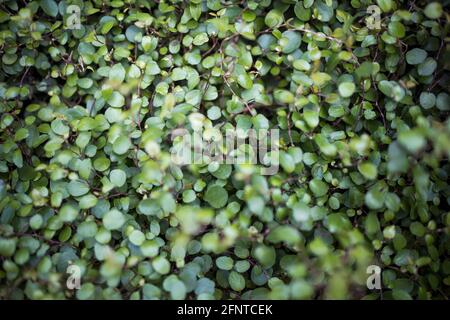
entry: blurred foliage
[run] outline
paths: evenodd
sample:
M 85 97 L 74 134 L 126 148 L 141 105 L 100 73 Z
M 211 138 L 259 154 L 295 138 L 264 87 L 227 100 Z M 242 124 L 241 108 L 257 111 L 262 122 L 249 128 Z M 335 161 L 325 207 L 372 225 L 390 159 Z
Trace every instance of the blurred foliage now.
M 0 297 L 7 299 L 346 299 L 445 299 L 449 296 L 450 274 L 449 248 L 450 158 L 448 2 L 388 0 L 294 0 L 272 1 L 171 0 L 1 1 L 0 13 Z M 275 175 L 261 176 L 256 165 L 177 165 L 170 161 L 171 133 L 175 128 L 280 129 L 280 171 Z M 374 264 L 382 267 L 382 290 L 367 290 L 367 266 Z M 80 266 L 82 288 L 70 291 L 66 286 L 68 265 Z M 79 11 L 79 28 L 72 27 Z

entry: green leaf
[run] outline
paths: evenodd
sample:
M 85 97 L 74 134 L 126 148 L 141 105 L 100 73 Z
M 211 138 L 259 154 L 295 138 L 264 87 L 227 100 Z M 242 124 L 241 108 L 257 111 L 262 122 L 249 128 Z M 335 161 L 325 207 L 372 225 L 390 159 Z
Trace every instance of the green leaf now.
M 439 93 L 436 99 L 436 105 L 438 109 L 442 111 L 446 111 L 450 110 L 450 97 L 447 93 L 443 92 L 442 92 L 440 93 Z
M 138 208 L 139 212 L 145 215 L 155 215 L 160 211 L 160 207 L 157 201 L 153 199 L 144 199 L 139 203 Z
M 109 176 L 110 178 L 111 184 L 112 182 L 115 186 L 119 187 L 123 186 L 126 182 L 126 174 L 123 170 L 119 169 L 115 169 L 111 171 Z
M 318 12 L 318 14 L 317 18 L 321 21 L 326 22 L 330 21 L 333 16 L 333 7 L 332 7 L 330 2 L 324 2 L 321 0 L 315 0 L 315 6 Z
M 201 32 L 203 33 L 200 33 L 194 37 L 193 42 L 194 45 L 199 46 L 204 44 L 208 42 L 210 40 L 205 32 Z
M 393 81 L 381 80 L 378 85 L 379 90 L 387 96 L 394 100 L 398 102 L 402 100 L 405 96 L 405 92 L 404 88 L 400 86 L 397 82 Z
M 46 14 L 50 16 L 55 17 L 58 15 L 58 6 L 55 0 L 41 0 L 40 3 L 40 5 L 42 9 Z
M 109 79 L 119 84 L 123 82 L 125 78 L 126 73 L 125 68 L 121 65 L 123 64 L 116 64 L 112 67 L 111 68 L 109 74 Z
M 186 103 L 188 103 L 194 106 L 196 106 L 200 104 L 202 96 L 200 90 L 192 90 L 187 93 L 185 97 Z
M 112 107 L 119 108 L 123 107 L 125 104 L 125 98 L 119 92 L 115 91 L 114 91 L 111 95 L 108 100 L 108 104 L 112 106 Z
M 428 109 L 429 109 L 435 106 L 436 102 L 436 96 L 432 93 L 426 92 L 422 92 L 420 96 L 420 104 L 423 108 Z
M 392 0 L 377 0 L 376 2 L 383 12 L 390 12 L 394 7 L 394 1 Z
M 106 229 L 111 230 L 116 230 L 121 228 L 125 222 L 125 218 L 123 214 L 123 213 L 116 209 L 109 210 L 111 211 L 106 212 L 102 219 L 103 225 Z
M 442 4 L 438 2 L 430 2 L 432 3 L 428 3 L 424 10 L 424 14 L 430 19 L 438 19 L 442 16 L 443 12 Z
M 329 187 L 328 186 L 326 183 L 320 180 L 316 179 L 312 179 L 309 183 L 309 187 L 310 189 L 316 197 L 320 197 L 326 195 L 328 192 Z
M 424 62 L 420 63 L 418 66 L 418 74 L 422 76 L 429 76 L 433 74 L 437 67 L 437 63 L 433 58 L 429 57 L 427 58 L 426 58 Z
M 288 54 L 293 52 L 299 48 L 301 44 L 301 37 L 300 33 L 295 31 L 288 30 L 282 33 L 282 38 L 278 41 L 283 53 Z
M 283 22 L 283 15 L 279 10 L 275 9 L 273 9 L 268 12 L 264 19 L 265 23 L 269 28 L 273 28 L 279 25 Z
M 295 98 L 293 94 L 289 91 L 288 90 L 276 89 L 274 92 L 274 98 L 277 103 L 284 104 L 290 104 L 294 102 Z
M 171 77 L 173 81 L 178 81 L 186 79 L 187 74 L 185 70 L 181 68 L 174 68 L 172 71 Z
M 266 269 L 271 267 L 275 264 L 276 258 L 276 253 L 274 248 L 269 246 L 263 245 L 259 245 L 253 250 L 252 254 L 255 258 L 261 265 L 262 267 Z
M 216 259 L 216 264 L 219 269 L 224 270 L 231 270 L 233 267 L 234 263 L 232 258 L 226 256 L 222 256 Z
M 187 203 L 191 203 L 192 202 L 196 199 L 196 195 L 195 191 L 191 190 L 185 190 L 182 195 L 183 201 L 183 202 Z
M 77 81 L 78 86 L 83 89 L 88 89 L 92 87 L 93 83 L 94 83 L 92 79 L 88 78 L 82 78 Z
M 14 136 L 14 141 L 20 141 L 25 139 L 29 136 L 29 132 L 28 129 L 24 128 L 19 128 L 21 129 L 17 130 Z M 53 121 L 52 123 L 52 130 L 53 128 Z M 54 129 L 53 131 L 55 131 Z M 55 133 L 57 133 L 56 131 Z
M 405 27 L 401 22 L 397 21 L 391 21 L 388 26 L 389 33 L 394 36 L 398 38 L 402 38 L 405 37 L 406 33 L 406 31 Z
M 201 6 L 197 4 L 193 4 L 189 5 L 189 11 L 191 15 L 194 20 L 198 21 L 201 15 L 202 11 Z
M 326 73 L 322 72 L 316 72 L 311 75 L 311 78 L 316 86 L 322 87 L 323 86 L 329 81 L 332 79 L 330 75 Z
M 85 195 L 80 199 L 79 204 L 80 209 L 88 209 L 94 207 L 98 202 L 98 198 L 91 194 L 86 194 L 88 195 Z
M 312 104 L 308 104 L 303 108 L 303 112 L 304 118 L 309 127 L 314 128 L 318 126 L 319 122 L 319 112 L 318 107 Z
M 305 60 L 301 59 L 297 60 L 295 60 L 293 64 L 293 67 L 298 70 L 303 71 L 308 71 L 312 68 L 311 67 L 310 63 Z
M 73 180 L 68 184 L 67 189 L 70 194 L 75 197 L 81 196 L 89 192 L 90 188 L 88 184 L 84 181 L 80 180 Z
M 147 65 L 145 70 L 145 74 L 150 75 L 158 75 L 161 71 L 161 70 L 156 62 L 152 61 L 149 61 Z
M 352 96 L 355 91 L 355 84 L 351 82 L 344 82 L 340 84 L 339 85 L 338 89 L 340 95 L 345 98 Z
M 226 190 L 222 187 L 217 185 L 211 185 L 207 190 L 204 196 L 204 200 L 210 204 L 213 208 L 220 208 L 224 206 L 227 202 L 228 198 L 228 194 Z
M 237 291 L 242 291 L 245 287 L 245 278 L 240 274 L 235 271 L 231 271 L 228 277 L 228 281 L 232 290 Z
M 184 300 L 187 292 L 185 284 L 181 281 L 175 281 L 171 286 L 170 290 L 171 298 L 175 300 Z
M 412 300 L 412 297 L 406 292 L 402 290 L 393 290 L 392 293 L 392 297 L 396 300 Z
M 358 170 L 366 179 L 373 180 L 377 178 L 377 167 L 373 164 L 367 161 L 363 162 L 361 162 L 358 166 Z
M 163 275 L 168 274 L 170 271 L 170 265 L 169 261 L 166 258 L 159 256 L 155 258 L 154 258 L 152 262 L 152 265 L 156 272 Z
M 305 8 L 301 0 L 300 2 L 297 2 L 294 8 L 295 16 L 296 14 L 297 18 L 303 21 L 309 21 L 309 20 L 311 16 L 311 11 L 309 8 Z
M 380 231 L 380 223 L 378 218 L 376 214 L 374 213 L 369 213 L 369 214 L 365 220 L 365 228 L 367 232 L 367 233 L 372 235 Z
M 283 152 L 280 152 L 280 163 L 284 171 L 288 173 L 292 173 L 294 171 L 295 167 L 294 158 L 293 160 L 292 156 L 287 153 Z
M 371 209 L 379 209 L 383 207 L 385 199 L 385 194 L 376 186 L 374 186 L 367 192 L 364 199 L 365 199 L 365 204 Z
M 143 244 L 145 240 L 145 236 L 144 233 L 139 230 L 133 230 L 129 236 L 129 238 L 130 242 L 137 246 L 139 246 Z
M 239 65 L 237 65 L 236 64 L 234 73 L 235 72 L 237 79 L 237 81 L 241 87 L 242 86 L 245 89 L 251 89 L 253 85 L 253 82 L 250 76 L 248 75 L 243 66 Z
M 410 226 L 410 230 L 412 234 L 418 237 L 422 237 L 424 236 L 426 232 L 426 228 L 419 222 L 412 222 Z
M 236 31 L 244 37 L 251 40 L 255 40 L 255 34 L 254 27 L 254 23 L 247 23 L 244 21 L 237 21 L 235 24 Z
M 421 133 L 416 130 L 407 130 L 409 131 L 404 131 L 400 133 L 398 139 L 401 145 L 411 152 L 413 153 L 417 152 L 425 146 L 426 142 L 425 138 L 424 137 Z
M 247 260 L 239 260 L 241 261 L 237 261 L 234 268 L 235 268 L 236 271 L 240 273 L 244 273 L 248 271 L 249 270 L 251 265 L 250 264 Z
M 113 147 L 113 151 L 117 154 L 122 155 L 126 153 L 127 153 L 131 146 L 131 142 L 129 138 L 125 136 L 119 136 L 114 142 L 112 146 Z
M 220 108 L 216 106 L 212 106 L 212 107 L 208 109 L 207 114 L 208 118 L 212 120 L 216 120 L 220 119 L 221 115 L 221 110 Z
M 408 64 L 415 65 L 421 64 L 425 60 L 427 56 L 427 52 L 424 50 L 420 48 L 414 48 L 406 53 L 406 62 L 407 60 Z
M 77 217 L 79 213 L 79 210 L 73 206 L 68 204 L 62 206 L 59 212 L 59 216 L 63 222 L 70 222 L 74 221 Z
M 14 239 L 9 239 L 1 237 L 0 238 L 0 256 L 5 257 L 12 257 L 16 250 L 16 245 L 17 241 Z

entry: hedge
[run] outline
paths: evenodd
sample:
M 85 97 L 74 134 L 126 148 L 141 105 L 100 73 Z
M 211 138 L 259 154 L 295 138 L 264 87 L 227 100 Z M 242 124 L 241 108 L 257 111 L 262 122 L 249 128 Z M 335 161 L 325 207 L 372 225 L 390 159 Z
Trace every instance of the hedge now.
M 6 0 L 0 3 L 0 294 L 1 299 L 448 299 L 450 281 L 449 240 L 450 168 L 449 75 L 448 2 L 385 0 L 285 0 L 281 1 L 161 0 L 20 1 Z M 248 136 L 250 131 L 279 130 L 279 140 L 269 146 L 279 148 L 261 163 L 230 163 L 205 160 L 183 165 L 173 161 L 173 151 L 183 145 L 180 137 L 173 136 L 177 129 L 199 134 L 208 141 L 230 129 Z M 370 267 L 380 270 L 381 287 L 369 287 Z M 261 167 L 279 163 L 278 171 L 262 175 Z M 225 152 L 246 153 L 249 145 L 245 143 Z

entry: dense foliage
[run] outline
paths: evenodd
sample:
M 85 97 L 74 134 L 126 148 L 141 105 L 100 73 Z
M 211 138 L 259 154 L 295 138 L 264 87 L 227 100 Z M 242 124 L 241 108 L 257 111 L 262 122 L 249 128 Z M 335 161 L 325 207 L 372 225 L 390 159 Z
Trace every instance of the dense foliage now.
M 446 2 L 387 0 L 273 0 L 251 1 L 193 0 L 98 0 L 2 0 L 0 10 L 0 298 L 15 299 L 71 298 L 84 299 L 345 299 L 447 299 L 450 279 L 449 243 L 450 157 L 448 15 Z M 272 175 L 260 175 L 259 164 L 204 163 L 181 166 L 171 161 L 172 131 L 179 128 L 204 128 L 205 139 L 231 128 L 280 129 L 280 170 Z M 368 265 L 380 265 L 382 272 L 382 289 L 370 291 L 366 286 Z M 68 266 L 78 266 L 81 273 L 81 289 L 67 289 Z

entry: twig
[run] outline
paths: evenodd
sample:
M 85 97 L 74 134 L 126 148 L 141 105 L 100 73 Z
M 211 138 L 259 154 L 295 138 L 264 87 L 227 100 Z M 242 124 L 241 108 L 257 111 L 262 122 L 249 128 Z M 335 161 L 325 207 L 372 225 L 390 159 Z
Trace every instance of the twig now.
M 21 80 L 20 81 L 20 87 L 24 86 L 23 85 L 23 82 L 26 76 L 30 69 L 30 67 L 27 67 L 23 75 L 22 76 Z
M 287 116 L 288 133 L 288 134 L 290 141 L 291 146 L 295 146 L 294 145 L 291 133 L 291 127 L 290 118 L 291 112 L 290 110 Z

